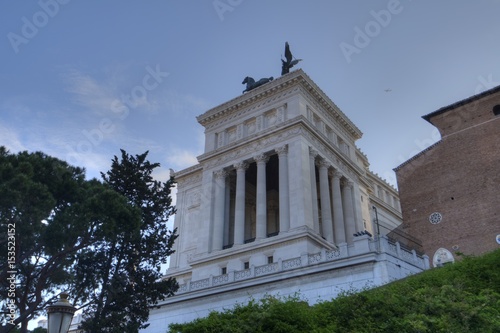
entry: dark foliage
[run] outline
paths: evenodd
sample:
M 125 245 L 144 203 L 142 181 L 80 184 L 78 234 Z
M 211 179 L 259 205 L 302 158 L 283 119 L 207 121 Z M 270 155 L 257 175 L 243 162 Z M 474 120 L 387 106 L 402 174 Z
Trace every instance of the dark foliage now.
M 65 162 L 39 152 L 10 154 L 4 147 L 0 147 L 0 309 L 0 332 L 27 332 L 28 321 L 43 313 L 46 306 L 53 302 L 60 290 L 69 290 L 75 304 L 84 308 L 87 320 L 84 324 L 87 332 L 137 332 L 148 318 L 149 306 L 171 295 L 178 288 L 175 280 L 161 280 L 160 267 L 172 252 L 172 246 L 176 236 L 167 229 L 166 222 L 174 212 L 171 202 L 170 191 L 174 183 L 173 178 L 165 183 L 152 180 L 151 172 L 160 165 L 146 161 L 147 153 L 133 157 L 122 151 L 122 161 L 115 157 L 110 171 L 103 176 L 103 182 L 94 179 L 86 181 L 84 169 L 71 166 Z M 17 280 L 14 298 L 7 278 L 11 276 L 13 270 Z M 11 319 L 8 306 L 12 298 L 15 302 L 14 326 L 9 323 Z M 8 230 L 15 230 L 15 236 L 9 238 Z M 15 239 L 15 251 L 10 250 Z
M 171 295 L 179 288 L 175 279 L 161 279 L 162 275 L 160 271 L 161 265 L 165 263 L 169 255 L 173 253 L 172 248 L 176 235 L 168 230 L 166 223 L 169 217 L 175 212 L 171 202 L 170 192 L 174 184 L 173 178 L 164 183 L 153 180 L 152 173 L 159 165 L 158 163 L 153 164 L 146 160 L 148 153 L 132 156 L 122 150 L 121 159 L 115 156 L 112 162 L 111 170 L 102 175 L 105 184 L 125 198 L 130 206 L 134 208 L 136 214 L 133 219 L 126 215 L 107 226 L 100 241 L 93 247 L 79 253 L 75 267 L 76 282 L 75 287 L 81 300 L 90 304 L 84 313 L 85 319 L 82 327 L 87 333 L 118 332 L 137 332 L 148 319 L 149 307 Z
M 360 292 L 347 292 L 335 299 L 310 306 L 297 297 L 286 299 L 267 297 L 259 302 L 252 300 L 246 305 L 239 305 L 222 313 L 213 312 L 208 317 L 196 320 L 190 323 L 170 325 L 169 333 L 184 333 L 233 332 L 237 333 L 252 332 L 312 332 L 321 333 L 344 332 L 416 332 L 500 332 L 500 250 L 477 258 L 468 257 L 455 264 L 432 270 L 377 288 Z
M 101 225 L 116 218 L 109 205 L 120 206 L 120 213 L 127 216 L 132 216 L 134 211 L 122 196 L 96 180 L 85 181 L 84 169 L 70 166 L 65 162 L 39 152 L 33 153 L 23 152 L 11 155 L 4 147 L 0 147 L 0 230 L 0 304 L 2 312 L 0 332 L 8 332 L 16 328 L 10 322 L 7 306 L 8 301 L 15 299 L 16 314 L 14 324 L 21 324 L 20 332 L 27 332 L 28 321 L 39 315 L 54 298 L 57 292 L 72 282 L 71 268 L 78 252 L 95 244 L 101 236 Z M 17 281 L 14 299 L 7 279 L 13 270 Z M 15 242 L 15 263 L 11 263 L 11 247 Z M 8 230 L 15 230 L 15 236 L 8 238 Z

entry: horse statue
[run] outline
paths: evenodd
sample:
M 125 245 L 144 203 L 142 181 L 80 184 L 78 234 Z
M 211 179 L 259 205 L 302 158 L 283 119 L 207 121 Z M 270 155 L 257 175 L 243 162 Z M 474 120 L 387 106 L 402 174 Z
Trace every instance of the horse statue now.
M 273 80 L 275 78 L 271 77 L 267 78 L 262 78 L 258 81 L 256 82 L 252 77 L 246 76 L 248 77 L 245 77 L 242 83 L 242 84 L 246 84 L 246 89 L 242 92 L 244 93 L 249 91 L 260 86 Z

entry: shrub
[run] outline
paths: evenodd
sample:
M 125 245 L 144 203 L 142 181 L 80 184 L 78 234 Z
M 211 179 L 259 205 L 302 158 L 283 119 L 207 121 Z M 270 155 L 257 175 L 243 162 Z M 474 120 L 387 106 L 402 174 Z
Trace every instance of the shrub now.
M 344 293 L 334 300 L 321 302 L 311 307 L 297 296 L 286 298 L 267 296 L 258 301 L 252 299 L 245 305 L 240 305 L 220 313 L 212 312 L 208 317 L 195 320 L 191 323 L 171 325 L 169 332 L 188 333 L 235 333 L 258 332 L 277 333 L 312 332 L 316 333 L 349 332 L 395 332 L 500 332 L 500 249 L 480 257 L 467 257 L 457 263 L 440 268 L 430 270 L 384 286 L 360 292 L 350 291 Z

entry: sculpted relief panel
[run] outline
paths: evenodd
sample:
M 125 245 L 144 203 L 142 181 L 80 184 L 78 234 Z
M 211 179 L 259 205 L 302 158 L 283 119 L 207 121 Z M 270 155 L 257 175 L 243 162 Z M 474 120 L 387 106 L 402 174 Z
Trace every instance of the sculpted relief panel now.
M 259 132 L 273 126 L 283 123 L 286 119 L 286 103 L 280 107 L 265 111 L 255 117 L 244 120 L 240 123 L 224 129 L 216 134 L 217 138 L 217 148 L 219 148 Z
M 289 129 L 276 134 L 274 136 L 260 139 L 254 141 L 250 144 L 242 147 L 236 150 L 232 150 L 226 153 L 221 154 L 216 158 L 209 160 L 204 163 L 204 168 L 212 168 L 218 166 L 222 166 L 229 161 L 240 159 L 244 156 L 251 154 L 257 151 L 261 151 L 270 148 L 277 143 L 281 142 L 300 133 L 302 129 L 298 126 Z

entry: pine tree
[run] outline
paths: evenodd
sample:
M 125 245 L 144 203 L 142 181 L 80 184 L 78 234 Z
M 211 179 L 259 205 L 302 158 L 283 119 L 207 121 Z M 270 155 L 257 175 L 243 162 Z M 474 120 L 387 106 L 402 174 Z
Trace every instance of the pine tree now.
M 28 321 L 43 313 L 45 307 L 55 299 L 60 291 L 67 288 L 73 281 L 74 276 L 71 271 L 78 253 L 91 250 L 99 245 L 107 230 L 119 220 L 140 220 L 137 210 L 128 203 L 125 197 L 96 180 L 85 180 L 85 169 L 71 166 L 64 162 L 40 152 L 11 154 L 4 147 L 0 147 L 0 295 L 1 320 L 0 332 L 14 332 L 19 324 L 21 333 L 27 333 Z M 15 292 L 8 278 L 15 276 Z M 14 313 L 10 312 L 10 305 Z
M 148 152 L 133 157 L 121 149 L 121 160 L 115 155 L 110 171 L 101 174 L 105 185 L 127 198 L 129 204 L 137 211 L 139 219 L 129 219 L 127 215 L 120 219 L 103 234 L 102 240 L 91 249 L 87 249 L 79 254 L 75 267 L 76 285 L 80 299 L 90 305 L 84 310 L 84 321 L 82 327 L 87 333 L 124 332 L 136 333 L 140 329 L 146 327 L 150 307 L 174 293 L 179 286 L 174 278 L 162 279 L 161 266 L 173 252 L 172 248 L 176 235 L 166 227 L 170 216 L 175 213 L 170 194 L 174 183 L 173 177 L 166 182 L 155 181 L 151 174 L 160 164 L 147 161 Z

